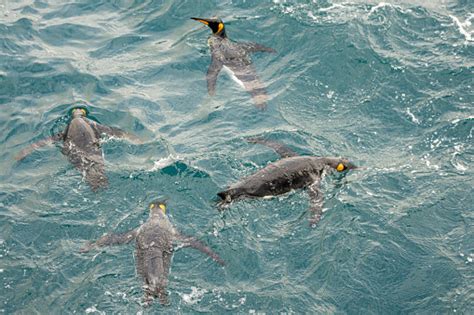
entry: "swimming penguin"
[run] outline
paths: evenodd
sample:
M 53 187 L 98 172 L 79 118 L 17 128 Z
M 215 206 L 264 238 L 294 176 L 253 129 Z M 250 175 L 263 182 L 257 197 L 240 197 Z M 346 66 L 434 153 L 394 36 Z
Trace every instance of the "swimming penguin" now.
M 137 275 L 140 275 L 144 282 L 145 297 L 144 301 L 146 305 L 150 305 L 154 298 L 158 298 L 161 304 L 168 304 L 167 294 L 166 289 L 168 281 L 168 276 L 175 244 L 178 243 L 182 246 L 195 248 L 209 256 L 215 261 L 221 265 L 225 264 L 223 260 L 214 252 L 208 247 L 193 237 L 183 235 L 176 231 L 166 214 L 166 202 L 157 200 L 150 203 L 149 207 L 150 211 L 149 219 L 141 226 L 128 232 L 120 234 L 109 234 L 102 237 L 95 242 L 90 243 L 80 250 L 85 253 L 95 247 L 101 247 L 109 245 L 114 245 L 125 244 L 135 240 L 135 254 Z
M 244 198 L 253 198 L 280 195 L 288 192 L 294 189 L 307 188 L 310 199 L 310 217 L 309 221 L 312 226 L 316 225 L 321 218 L 322 214 L 323 195 L 320 189 L 321 178 L 325 169 L 334 170 L 341 172 L 357 168 L 357 167 L 346 159 L 340 158 L 319 157 L 313 156 L 299 156 L 288 148 L 278 143 L 258 138 L 247 139 L 251 143 L 259 143 L 267 146 L 275 150 L 282 158 L 240 181 L 232 185 L 226 190 L 218 193 L 218 196 L 223 200 L 223 204 L 232 202 L 234 200 Z
M 87 110 L 83 107 L 78 107 L 71 110 L 72 118 L 65 130 L 62 132 L 37 142 L 22 150 L 15 158 L 21 160 L 34 151 L 34 150 L 54 142 L 63 141 L 62 152 L 75 167 L 84 174 L 85 179 L 94 192 L 101 188 L 106 188 L 108 185 L 108 180 L 105 174 L 105 170 L 103 152 L 100 146 L 100 141 L 102 134 L 135 140 L 138 139 L 117 128 L 102 125 L 92 120 L 87 118 Z
M 276 53 L 274 49 L 255 43 L 248 42 L 246 43 L 239 43 L 230 41 L 226 34 L 225 26 L 221 19 L 217 18 L 197 18 L 193 17 L 192 19 L 200 22 L 208 26 L 212 31 L 212 35 L 208 38 L 208 43 L 210 47 L 212 59 L 206 76 L 209 96 L 215 95 L 216 80 L 221 69 L 225 67 L 241 82 L 246 90 L 250 93 L 254 100 L 256 107 L 260 109 L 265 109 L 268 98 L 264 86 L 259 80 L 251 61 L 250 54 L 256 52 L 269 52 Z

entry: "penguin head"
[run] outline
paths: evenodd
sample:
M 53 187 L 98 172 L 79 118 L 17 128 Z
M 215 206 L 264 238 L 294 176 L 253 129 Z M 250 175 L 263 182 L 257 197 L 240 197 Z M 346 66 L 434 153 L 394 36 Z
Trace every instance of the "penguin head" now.
M 164 214 L 166 214 L 166 200 L 162 200 L 158 199 L 153 201 L 152 201 L 149 206 L 149 210 L 153 213 L 155 213 L 159 210 Z
M 339 172 L 343 172 L 347 170 L 356 169 L 357 167 L 355 164 L 351 163 L 348 159 L 342 158 L 328 158 L 327 160 L 327 164 L 332 168 Z
M 195 20 L 204 24 L 208 26 L 212 31 L 214 35 L 219 36 L 224 38 L 226 37 L 225 28 L 223 21 L 219 18 L 198 18 L 192 17 L 191 19 Z
M 88 115 L 87 109 L 84 107 L 74 107 L 73 109 L 72 107 L 71 114 L 72 118 L 76 118 L 85 117 Z

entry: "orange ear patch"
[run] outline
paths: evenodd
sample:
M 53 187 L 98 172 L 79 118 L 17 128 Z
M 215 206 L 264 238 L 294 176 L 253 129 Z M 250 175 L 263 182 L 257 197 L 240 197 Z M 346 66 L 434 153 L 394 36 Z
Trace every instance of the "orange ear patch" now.
M 343 163 L 339 163 L 336 168 L 337 171 L 342 172 L 345 168 L 344 164 Z
M 166 211 L 166 206 L 164 204 L 160 204 L 159 206 L 160 208 L 163 212 L 164 214 Z
M 219 23 L 218 28 L 217 34 L 218 33 L 220 33 L 224 28 L 224 24 L 223 23 Z

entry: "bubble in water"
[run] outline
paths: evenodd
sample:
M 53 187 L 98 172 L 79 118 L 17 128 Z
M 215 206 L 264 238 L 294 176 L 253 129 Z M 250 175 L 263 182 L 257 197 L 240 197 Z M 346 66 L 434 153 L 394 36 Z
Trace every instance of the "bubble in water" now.
M 205 293 L 207 293 L 207 290 L 198 288 L 193 286 L 191 288 L 191 293 L 187 294 L 180 294 L 184 302 L 188 304 L 195 304 L 201 301 Z

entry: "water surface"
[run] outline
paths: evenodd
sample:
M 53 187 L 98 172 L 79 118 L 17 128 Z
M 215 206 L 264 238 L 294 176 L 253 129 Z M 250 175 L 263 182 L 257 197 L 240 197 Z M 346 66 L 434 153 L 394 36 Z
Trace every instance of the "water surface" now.
M 474 5 L 469 1 L 264 1 L 82 1 L 66 4 L 62 1 L 4 1 L 0 1 L 0 310 L 5 313 L 200 313 L 339 313 L 382 314 L 405 313 L 472 313 L 474 288 L 473 179 L 473 127 Z M 308 227 L 306 213 L 309 202 L 305 191 L 298 191 L 274 199 L 237 202 L 221 214 L 215 209 L 217 191 L 279 158 L 271 149 L 247 143 L 244 137 L 262 136 L 285 143 L 300 154 L 347 157 L 367 169 L 323 179 L 326 212 L 315 230 Z M 177 229 L 205 241 L 228 262 L 224 269 L 194 250 L 180 249 L 174 255 L 169 287 L 171 305 L 165 308 L 157 303 L 145 311 L 142 306 L 142 284 L 135 271 L 132 245 L 114 247 L 86 254 L 77 253 L 84 243 L 110 231 L 121 232 L 134 228 L 147 219 L 146 204 L 158 195 L 168 198 L 170 216 Z M 76 101 L 89 101 L 92 118 L 104 124 L 120 127 L 144 139 L 142 145 L 111 138 L 103 143 L 110 189 L 94 194 L 60 151 L 59 145 L 42 148 L 18 164 L 13 157 L 23 148 L 64 128 L 69 107 Z M 254 41 L 277 49 L 277 54 L 255 54 L 253 59 L 261 80 L 267 84 L 270 98 L 266 112 L 257 111 L 250 96 L 224 72 L 218 77 L 216 97 L 208 97 L 205 76 L 211 58 L 207 46 L 208 28 L 188 18 L 192 16 L 208 17 L 217 15 L 226 22 L 228 37 L 238 41 Z

